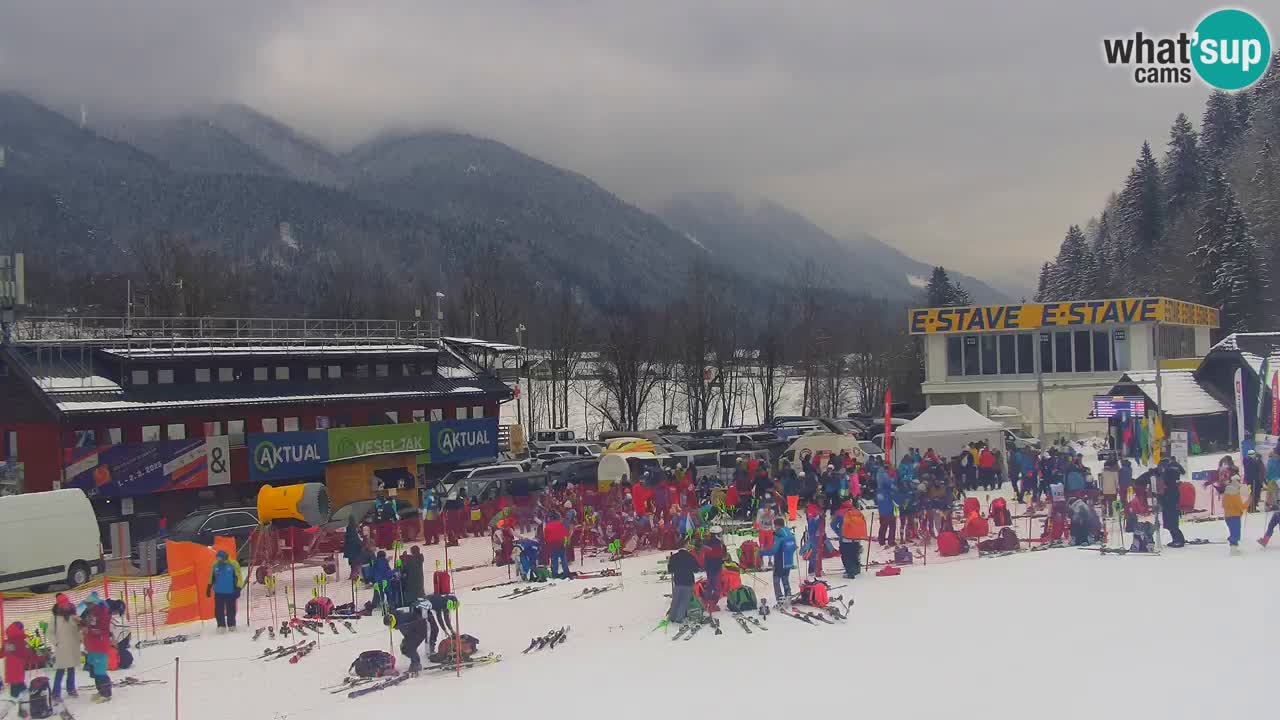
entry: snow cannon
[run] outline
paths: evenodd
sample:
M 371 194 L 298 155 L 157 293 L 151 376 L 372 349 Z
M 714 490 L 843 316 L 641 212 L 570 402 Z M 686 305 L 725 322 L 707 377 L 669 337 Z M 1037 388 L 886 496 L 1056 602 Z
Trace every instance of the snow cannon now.
M 318 527 L 330 518 L 330 503 L 326 487 L 323 483 L 303 483 L 279 487 L 265 485 L 260 489 L 257 500 L 259 522 L 264 525 L 269 524 L 279 527 L 284 526 L 303 526 Z

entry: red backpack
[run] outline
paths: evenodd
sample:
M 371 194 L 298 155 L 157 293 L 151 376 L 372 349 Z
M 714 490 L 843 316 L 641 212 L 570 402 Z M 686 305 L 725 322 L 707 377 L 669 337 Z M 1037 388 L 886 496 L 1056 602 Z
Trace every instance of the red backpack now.
M 939 555 L 946 557 L 955 556 L 962 553 L 961 546 L 961 538 L 955 531 L 948 530 L 939 534 L 937 539 Z
M 432 579 L 433 585 L 433 590 L 435 594 L 451 594 L 451 578 L 449 572 L 442 570 L 434 570 Z
M 825 607 L 829 601 L 829 596 L 827 584 L 820 582 L 811 582 L 802 586 L 800 593 L 800 601 L 804 604 L 819 608 Z
M 743 542 L 739 549 L 739 565 L 744 569 L 759 569 L 762 563 L 758 544 L 752 540 L 748 540 Z
M 1007 507 L 1007 501 L 1003 498 L 997 498 L 992 501 L 989 512 L 989 517 L 992 523 L 998 527 L 1006 527 L 1012 525 L 1012 516 Z
M 1195 510 L 1196 492 L 1194 484 L 1189 482 L 1181 482 L 1179 486 L 1179 508 L 1181 512 L 1189 512 Z

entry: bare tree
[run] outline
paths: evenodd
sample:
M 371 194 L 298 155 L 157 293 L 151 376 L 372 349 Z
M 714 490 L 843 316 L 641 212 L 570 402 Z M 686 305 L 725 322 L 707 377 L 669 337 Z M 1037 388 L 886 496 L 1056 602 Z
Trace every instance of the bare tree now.
M 572 289 L 564 287 L 553 298 L 549 325 L 550 341 L 548 349 L 551 367 L 553 388 L 558 385 L 552 396 L 558 403 L 559 414 L 564 424 L 568 423 L 571 386 L 578 373 L 579 366 L 586 350 L 589 330 L 581 304 Z
M 786 364 L 787 332 L 783 303 L 776 295 L 771 303 L 763 326 L 757 334 L 756 351 L 756 378 L 762 405 L 762 419 L 765 424 L 772 423 L 782 399 L 788 379 Z
M 599 383 L 605 397 L 603 401 L 592 406 L 602 414 L 614 429 L 637 429 L 648 398 L 659 380 L 658 370 L 659 361 L 653 348 L 656 332 L 654 316 L 650 312 L 636 309 L 609 312 L 603 319 L 604 332 L 600 345 L 600 358 L 598 366 Z
M 683 392 L 687 400 L 688 419 L 691 430 L 705 429 L 715 390 L 715 357 L 719 342 L 721 299 L 713 290 L 713 283 L 706 265 L 700 262 L 691 268 L 687 282 L 685 294 L 675 305 L 674 320 L 675 341 Z

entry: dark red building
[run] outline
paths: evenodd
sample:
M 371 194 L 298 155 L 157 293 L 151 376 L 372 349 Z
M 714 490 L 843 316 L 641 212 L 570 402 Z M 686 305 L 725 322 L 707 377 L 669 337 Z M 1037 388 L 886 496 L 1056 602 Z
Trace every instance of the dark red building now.
M 11 344 L 0 346 L 0 492 L 41 492 L 63 486 L 85 487 L 103 524 L 128 516 L 136 534 L 151 532 L 161 516 L 173 521 L 199 507 L 251 504 L 266 469 L 251 472 L 250 445 L 255 435 L 297 433 L 298 439 L 343 428 L 435 422 L 441 429 L 460 424 L 493 429 L 494 454 L 500 403 L 511 399 L 513 392 L 493 374 L 468 358 L 469 347 L 436 337 L 415 324 L 395 321 L 235 320 L 235 319 L 121 320 L 26 319 L 18 326 Z M 416 482 L 438 476 L 452 467 L 445 453 L 420 466 Z M 318 478 L 273 467 L 270 480 L 277 484 Z M 413 436 L 414 427 L 355 433 L 362 438 Z M 270 435 L 274 446 L 295 435 Z

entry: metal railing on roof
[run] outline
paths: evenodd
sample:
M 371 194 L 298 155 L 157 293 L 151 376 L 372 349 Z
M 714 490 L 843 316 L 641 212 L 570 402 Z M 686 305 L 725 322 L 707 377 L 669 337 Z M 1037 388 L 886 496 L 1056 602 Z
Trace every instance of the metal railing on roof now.
M 169 349 L 198 346 L 251 348 L 265 345 L 294 346 L 411 343 L 437 340 L 440 335 L 438 322 L 423 320 L 193 317 L 132 317 L 26 316 L 13 325 L 12 341 L 16 344 L 117 346 L 124 350 Z

